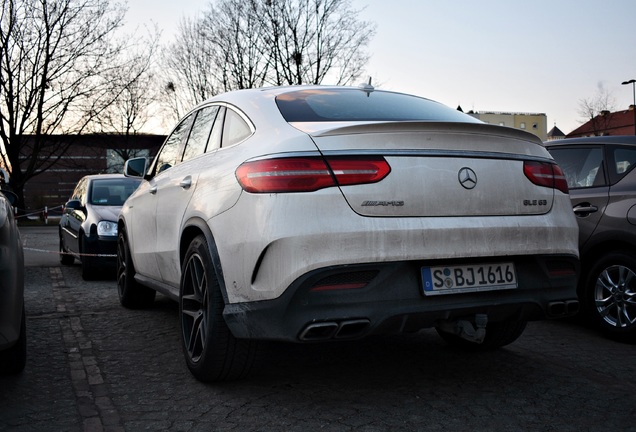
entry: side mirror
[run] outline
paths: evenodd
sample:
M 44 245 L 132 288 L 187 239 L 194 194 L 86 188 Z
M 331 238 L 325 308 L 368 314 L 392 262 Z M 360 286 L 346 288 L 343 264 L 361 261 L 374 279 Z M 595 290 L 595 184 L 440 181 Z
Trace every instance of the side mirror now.
M 79 200 L 71 200 L 66 203 L 64 207 L 64 211 L 65 213 L 69 213 L 74 210 L 79 210 L 83 211 L 85 209 L 84 208 Z
M 144 156 L 139 158 L 133 158 L 126 161 L 124 167 L 124 175 L 128 177 L 132 177 L 143 178 L 147 170 L 148 161 Z
M 17 203 L 18 199 L 17 195 L 13 192 L 8 190 L 2 190 L 2 192 L 5 196 L 11 205 L 12 206 L 13 206 Z

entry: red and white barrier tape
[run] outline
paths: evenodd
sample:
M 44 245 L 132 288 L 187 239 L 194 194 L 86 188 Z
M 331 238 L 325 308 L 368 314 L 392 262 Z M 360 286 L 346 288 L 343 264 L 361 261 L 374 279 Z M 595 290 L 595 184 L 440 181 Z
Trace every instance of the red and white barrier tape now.
M 45 250 L 27 247 L 23 247 L 23 250 L 26 250 L 34 252 L 47 253 L 62 255 L 83 256 L 94 257 L 111 258 L 115 258 L 118 256 L 115 254 L 84 254 L 86 253 L 73 254 L 66 252 Z

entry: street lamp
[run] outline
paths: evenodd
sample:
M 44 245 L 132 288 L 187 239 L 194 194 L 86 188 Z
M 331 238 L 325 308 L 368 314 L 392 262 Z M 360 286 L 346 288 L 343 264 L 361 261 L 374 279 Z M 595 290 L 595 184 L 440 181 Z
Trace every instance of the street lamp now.
M 632 108 L 632 109 L 634 116 L 634 133 L 636 136 L 636 84 L 636 80 L 634 79 L 630 79 L 632 80 L 622 82 L 621 84 L 624 85 L 632 84 L 633 90 L 633 97 L 634 102 Z

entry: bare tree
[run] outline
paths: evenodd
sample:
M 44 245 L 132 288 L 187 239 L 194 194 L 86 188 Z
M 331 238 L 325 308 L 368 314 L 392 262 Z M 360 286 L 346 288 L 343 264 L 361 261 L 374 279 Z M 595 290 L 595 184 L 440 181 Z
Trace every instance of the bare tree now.
M 211 4 L 202 21 L 202 28 L 205 38 L 208 42 L 206 46 L 215 65 L 212 72 L 222 91 L 260 87 L 265 83 L 268 69 L 267 54 L 268 48 L 264 43 L 262 22 L 258 14 L 258 4 L 253 1 L 235 0 L 222 0 L 217 5 Z
M 358 19 L 359 10 L 352 9 L 350 0 L 260 0 L 259 14 L 265 17 L 264 30 L 262 34 L 266 45 L 272 48 L 269 56 L 274 73 L 270 75 L 270 82 L 275 85 L 296 84 L 322 84 L 326 78 L 331 78 L 333 84 L 350 84 L 360 77 L 362 70 L 368 59 L 365 48 L 375 33 L 375 25 Z
M 366 48 L 375 32 L 375 25 L 358 19 L 359 10 L 352 9 L 351 0 L 216 0 L 199 19 L 182 21 L 177 39 L 167 51 L 164 69 L 168 70 L 166 101 L 179 118 L 183 113 L 184 109 L 220 92 L 266 85 L 322 84 L 327 81 L 332 84 L 350 84 L 359 78 L 368 59 Z
M 108 78 L 122 66 L 117 60 L 123 44 L 114 40 L 114 31 L 121 26 L 125 10 L 107 0 L 3 0 L 0 18 L 0 138 L 3 147 L 0 152 L 3 164 L 9 168 L 11 185 L 19 197 L 19 205 L 23 205 L 23 187 L 28 180 L 46 170 L 62 156 L 72 142 L 52 143 L 53 134 L 78 134 L 86 130 L 93 120 L 118 96 Z
M 598 82 L 597 92 L 594 96 L 580 100 L 579 105 L 578 112 L 582 119 L 581 123 L 590 123 L 594 135 L 599 135 L 610 126 L 612 118 L 612 113 L 615 109 L 615 100 L 610 91 L 606 89 L 602 82 Z
M 154 68 L 158 51 L 160 32 L 155 26 L 146 37 L 140 37 L 136 33 L 127 37 L 131 40 L 136 41 L 133 45 L 128 47 L 120 59 L 121 67 L 110 71 L 108 76 L 113 88 L 113 92 L 116 96 L 96 120 L 91 128 L 94 132 L 103 133 L 116 133 L 128 136 L 138 134 L 144 127 L 152 114 L 152 106 L 157 100 L 158 89 L 155 83 L 155 75 Z
M 202 19 L 190 19 L 184 18 L 180 22 L 176 39 L 165 51 L 163 65 L 165 85 L 163 89 L 163 101 L 175 120 L 179 118 L 193 106 L 218 93 L 218 84 L 214 78 L 214 71 L 216 67 L 214 55 L 204 28 Z
M 155 68 L 159 44 L 160 32 L 156 26 L 149 30 L 146 37 L 135 34 L 126 37 L 131 41 L 135 41 L 122 55 L 120 68 L 110 72 L 110 79 L 116 97 L 95 120 L 90 130 L 102 134 L 117 134 L 120 138 L 119 145 L 107 152 L 110 172 L 122 172 L 124 161 L 131 158 L 148 155 L 148 150 L 136 148 L 137 136 L 148 124 L 150 119 L 155 117 L 156 105 L 159 99 Z

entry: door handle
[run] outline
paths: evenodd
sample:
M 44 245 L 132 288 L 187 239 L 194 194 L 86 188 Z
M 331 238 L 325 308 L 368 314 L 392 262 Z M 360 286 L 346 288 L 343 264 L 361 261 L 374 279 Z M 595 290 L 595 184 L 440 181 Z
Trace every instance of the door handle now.
M 180 187 L 181 187 L 184 189 L 188 189 L 190 188 L 192 184 L 192 180 L 191 176 L 186 176 L 180 183 Z
M 573 207 L 573 212 L 578 216 L 586 216 L 597 211 L 598 211 L 598 207 L 595 206 L 589 203 L 583 203 Z
M 157 193 L 157 186 L 155 185 L 153 186 L 151 186 L 149 190 L 149 193 L 154 195 L 155 194 Z

